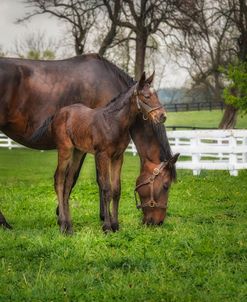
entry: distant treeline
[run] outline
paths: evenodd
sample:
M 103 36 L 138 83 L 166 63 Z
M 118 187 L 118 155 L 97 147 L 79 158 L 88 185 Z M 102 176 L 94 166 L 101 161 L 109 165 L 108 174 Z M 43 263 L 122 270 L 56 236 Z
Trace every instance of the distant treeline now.
M 163 88 L 159 90 L 158 89 L 158 94 L 160 101 L 164 104 L 179 104 L 183 103 L 188 104 L 195 103 L 199 104 L 200 103 L 214 103 L 213 97 L 212 93 L 208 90 L 204 88 L 190 89 L 183 87 L 179 88 Z M 195 105 L 195 107 L 199 110 L 200 105 Z M 212 104 L 208 104 L 208 107 L 212 107 L 214 105 Z M 219 107 L 221 107 L 221 104 L 218 104 Z M 220 103 L 219 100 L 218 103 Z M 176 111 L 176 109 L 173 110 Z

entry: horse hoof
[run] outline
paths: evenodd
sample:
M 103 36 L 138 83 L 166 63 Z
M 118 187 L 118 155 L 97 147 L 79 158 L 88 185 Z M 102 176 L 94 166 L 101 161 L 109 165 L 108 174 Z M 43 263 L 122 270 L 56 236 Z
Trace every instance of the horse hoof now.
M 73 230 L 71 224 L 67 222 L 63 222 L 62 224 L 61 222 L 60 228 L 60 232 L 63 234 L 67 235 L 71 235 L 73 234 Z
M 119 223 L 112 223 L 111 226 L 112 231 L 115 232 L 119 230 Z
M 1 222 L 0 225 L 1 226 L 5 229 L 12 229 L 12 226 L 11 225 L 6 222 L 8 221 L 3 221 L 5 222 Z
M 112 231 L 110 230 L 112 230 L 110 225 L 106 224 L 105 223 L 102 227 L 103 232 L 106 234 L 110 232 Z

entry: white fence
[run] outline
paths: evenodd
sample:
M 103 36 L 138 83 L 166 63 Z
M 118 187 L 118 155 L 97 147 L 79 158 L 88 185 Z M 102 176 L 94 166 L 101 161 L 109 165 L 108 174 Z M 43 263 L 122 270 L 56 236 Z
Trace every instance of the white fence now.
M 247 169 L 247 130 L 188 130 L 182 131 L 168 131 L 167 133 L 173 153 L 180 153 L 180 159 L 176 165 L 178 169 L 188 169 L 193 170 L 193 175 L 199 175 L 202 169 L 215 170 L 229 170 L 230 174 L 236 176 L 238 175 L 238 170 L 243 169 Z M 23 147 L 5 136 L 4 134 L 0 133 L 0 147 L 11 148 Z M 136 155 L 137 153 L 134 143 L 130 143 L 130 144 L 126 151 Z
M 193 170 L 193 175 L 199 175 L 202 169 L 213 170 L 229 170 L 230 174 L 234 176 L 238 176 L 238 170 L 243 169 L 247 169 L 247 130 L 187 130 L 183 131 L 168 131 L 167 133 L 173 153 L 180 153 L 180 159 L 176 165 L 178 169 L 188 169 Z M 135 145 L 131 143 L 128 150 L 133 152 L 134 156 L 136 153 Z
M 1 148 L 6 148 L 10 149 L 15 148 L 24 148 L 24 146 L 20 145 L 9 138 L 2 133 L 0 131 L 0 148 L 3 147 Z

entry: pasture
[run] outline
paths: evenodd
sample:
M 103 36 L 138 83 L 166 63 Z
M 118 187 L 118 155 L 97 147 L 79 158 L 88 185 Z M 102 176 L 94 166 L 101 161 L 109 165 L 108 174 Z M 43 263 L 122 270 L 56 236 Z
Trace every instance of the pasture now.
M 247 171 L 240 171 L 239 177 L 231 177 L 227 171 L 203 171 L 199 177 L 193 177 L 191 171 L 178 171 L 178 182 L 172 186 L 169 199 L 168 216 L 162 227 L 146 227 L 141 224 L 141 213 L 135 209 L 133 190 L 136 177 L 139 172 L 139 158 L 126 154 L 122 177 L 122 195 L 120 205 L 120 232 L 106 235 L 102 233 L 99 218 L 97 187 L 95 181 L 94 161 L 91 155 L 87 158 L 77 185 L 71 196 L 71 204 L 74 235 L 70 237 L 61 235 L 56 224 L 55 215 L 56 202 L 53 187 L 53 175 L 56 164 L 56 152 L 41 152 L 22 149 L 16 150 L 0 150 L 0 207 L 14 228 L 12 231 L 0 229 L 0 301 L 158 301 L 247 301 L 247 295 L 247 205 L 246 201 L 247 191 Z
M 219 110 L 215 110 L 211 111 L 201 111 L 179 112 L 168 112 L 168 117 L 166 122 L 166 126 L 189 126 L 194 127 L 198 126 L 203 127 L 217 128 L 219 124 L 223 114 L 223 111 Z M 239 115 L 237 121 L 236 128 L 241 128 L 239 129 L 245 128 L 246 130 L 247 126 L 247 117 Z

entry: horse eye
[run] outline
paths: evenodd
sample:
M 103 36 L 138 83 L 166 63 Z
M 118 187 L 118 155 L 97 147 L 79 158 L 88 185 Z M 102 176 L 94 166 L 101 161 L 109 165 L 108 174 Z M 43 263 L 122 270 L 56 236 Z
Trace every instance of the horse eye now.
M 169 187 L 168 185 L 164 184 L 163 187 L 165 191 L 168 191 Z

